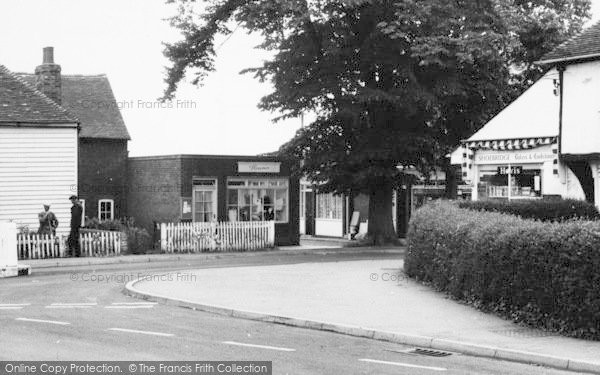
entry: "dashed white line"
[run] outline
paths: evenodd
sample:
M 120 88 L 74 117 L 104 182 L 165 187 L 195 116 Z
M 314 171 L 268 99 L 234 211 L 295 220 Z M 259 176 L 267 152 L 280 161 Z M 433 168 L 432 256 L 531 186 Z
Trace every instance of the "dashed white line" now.
M 232 341 L 224 341 L 223 344 L 239 346 L 258 348 L 262 349 L 273 350 L 291 352 L 296 351 L 295 349 L 280 347 L 252 344 L 243 343 Z
M 106 306 L 103 308 L 108 309 L 145 309 L 152 308 L 155 306 L 153 305 L 113 305 L 109 306 Z
M 114 305 L 155 305 L 158 303 L 154 302 L 115 302 L 111 304 Z
M 447 371 L 447 369 L 445 368 L 437 367 L 423 366 L 406 363 L 377 360 L 371 359 L 358 359 L 359 361 L 373 363 L 381 364 L 390 365 L 401 367 L 415 368 L 441 372 L 443 371 Z
M 85 308 L 89 308 L 93 307 L 97 305 L 97 303 L 53 303 L 50 305 L 45 306 L 45 308 L 56 309 L 68 309 Z
M 151 335 L 167 337 L 171 337 L 175 336 L 174 334 L 158 332 L 146 331 L 137 330 L 120 328 L 110 328 L 108 330 L 110 331 L 114 331 L 130 333 L 135 333 L 140 334 Z
M 22 309 L 27 306 L 31 306 L 30 305 L 29 303 L 25 304 L 0 304 L 0 310 L 18 310 Z
M 26 318 L 17 318 L 14 320 L 30 322 L 43 323 L 59 325 L 70 325 L 70 323 L 66 322 L 57 321 L 45 320 L 34 319 Z

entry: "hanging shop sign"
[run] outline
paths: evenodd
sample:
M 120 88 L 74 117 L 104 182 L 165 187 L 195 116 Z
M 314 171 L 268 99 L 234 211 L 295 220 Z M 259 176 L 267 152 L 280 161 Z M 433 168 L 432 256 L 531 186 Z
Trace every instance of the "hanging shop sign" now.
M 520 166 L 511 166 L 510 169 L 510 174 L 513 175 L 517 175 L 522 173 L 522 167 Z M 497 173 L 501 175 L 507 174 L 509 173 L 509 169 L 508 166 L 501 166 L 497 168 Z

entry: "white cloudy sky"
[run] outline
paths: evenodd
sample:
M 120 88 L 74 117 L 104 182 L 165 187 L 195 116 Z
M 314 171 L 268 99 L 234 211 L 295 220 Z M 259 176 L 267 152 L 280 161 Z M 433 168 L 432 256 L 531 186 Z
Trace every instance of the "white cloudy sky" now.
M 164 0 L 0 0 L 0 63 L 15 72 L 31 72 L 41 63 L 43 46 L 55 46 L 55 61 L 61 65 L 64 74 L 107 74 L 118 102 L 123 104 L 122 113 L 132 138 L 129 147 L 131 156 L 180 153 L 199 154 L 254 154 L 273 151 L 293 136 L 300 123 L 297 119 L 275 124 L 270 121 L 276 114 L 261 112 L 256 106 L 260 98 L 271 90 L 268 84 L 260 84 L 249 75 L 238 75 L 243 68 L 259 65 L 267 55 L 253 48 L 258 39 L 246 35 L 243 30 L 239 30 L 219 48 L 216 73 L 210 76 L 203 87 L 197 88 L 187 84 L 182 85 L 172 108 L 160 109 L 144 108 L 153 105 L 164 89 L 163 70 L 168 61 L 162 55 L 162 41 L 176 41 L 177 33 L 163 19 L 173 12 L 173 7 L 164 4 Z M 593 20 L 600 20 L 600 0 L 592 0 Z M 177 107 L 177 99 L 182 103 L 195 103 L 196 108 Z

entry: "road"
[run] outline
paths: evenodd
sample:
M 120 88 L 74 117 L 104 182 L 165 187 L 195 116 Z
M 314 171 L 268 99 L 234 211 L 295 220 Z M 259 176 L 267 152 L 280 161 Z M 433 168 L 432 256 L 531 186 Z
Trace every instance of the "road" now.
M 244 272 L 243 266 L 258 264 L 285 264 L 318 261 L 345 261 L 355 259 L 389 258 L 391 263 L 400 258 L 401 254 L 348 253 L 336 254 L 316 252 L 309 255 L 284 255 L 269 253 L 248 257 L 229 257 L 180 261 L 78 267 L 41 270 L 32 276 L 0 280 L 0 360 L 232 360 L 273 361 L 273 374 L 573 374 L 568 372 L 533 366 L 454 354 L 444 357 L 432 357 L 408 353 L 412 347 L 331 333 L 226 317 L 177 307 L 150 303 L 125 296 L 122 291 L 125 282 L 132 277 L 169 270 L 211 267 L 240 266 L 239 272 Z

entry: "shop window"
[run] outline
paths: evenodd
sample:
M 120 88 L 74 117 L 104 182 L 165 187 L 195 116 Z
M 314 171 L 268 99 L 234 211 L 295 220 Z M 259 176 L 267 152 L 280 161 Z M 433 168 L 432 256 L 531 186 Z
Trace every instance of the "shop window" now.
M 81 223 L 81 227 L 85 227 L 86 214 L 85 203 L 85 199 L 79 199 L 79 201 L 82 207 Z
M 540 169 L 524 169 L 519 166 L 512 166 L 509 172 L 508 166 L 501 166 L 493 170 L 484 170 L 480 171 L 478 190 L 480 199 L 491 198 L 517 198 L 532 198 L 541 197 L 542 193 L 541 178 L 541 173 Z
M 316 219 L 342 219 L 342 195 L 335 195 L 331 193 L 326 194 L 317 194 L 316 198 L 317 200 L 317 206 Z
M 101 199 L 100 201 L 99 199 L 98 210 L 98 217 L 100 221 L 109 220 L 113 220 L 114 218 L 114 201 L 111 199 Z
M 227 196 L 228 217 L 229 221 L 267 221 L 274 220 L 277 222 L 288 222 L 288 181 L 285 179 L 228 179 Z
M 216 179 L 193 178 L 192 212 L 193 222 L 208 222 L 216 220 L 217 206 L 217 184 Z

